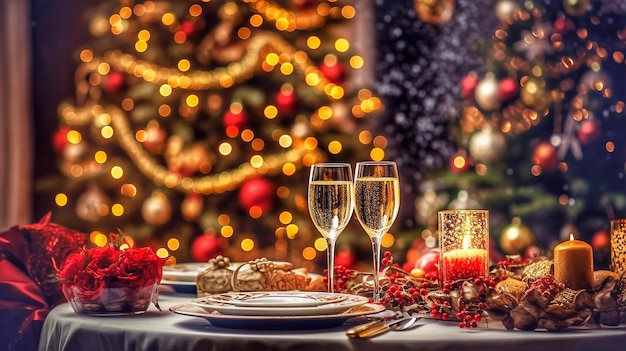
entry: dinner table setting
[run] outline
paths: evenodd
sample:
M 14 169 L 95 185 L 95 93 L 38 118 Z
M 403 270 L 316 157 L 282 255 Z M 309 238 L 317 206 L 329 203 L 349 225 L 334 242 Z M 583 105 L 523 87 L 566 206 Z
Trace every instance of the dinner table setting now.
M 612 270 L 594 270 L 590 245 L 572 237 L 556 246 L 553 258 L 539 257 L 529 260 L 513 255 L 494 263 L 489 257 L 489 210 L 445 210 L 438 213 L 440 237 L 433 270 L 404 270 L 389 251 L 381 252 L 380 239 L 390 228 L 398 213 L 399 187 L 397 164 L 386 161 L 358 162 L 354 175 L 348 163 L 324 163 L 311 166 L 308 205 L 313 223 L 327 242 L 327 268 L 322 275 L 287 262 L 262 257 L 245 262 L 233 262 L 221 254 L 204 262 L 173 262 L 148 247 L 136 247 L 124 232 L 110 233 L 106 245 L 88 247 L 86 235 L 51 222 L 49 214 L 33 225 L 16 226 L 0 234 L 1 265 L 8 274 L 0 275 L 0 310 L 3 314 L 0 336 L 4 350 L 68 351 L 73 350 L 316 350 L 327 348 L 334 350 L 444 350 L 448 349 L 479 350 L 609 350 L 620 349 L 626 341 L 626 299 L 622 256 L 616 256 Z M 363 272 L 334 265 L 334 244 L 353 212 L 372 242 L 372 271 Z

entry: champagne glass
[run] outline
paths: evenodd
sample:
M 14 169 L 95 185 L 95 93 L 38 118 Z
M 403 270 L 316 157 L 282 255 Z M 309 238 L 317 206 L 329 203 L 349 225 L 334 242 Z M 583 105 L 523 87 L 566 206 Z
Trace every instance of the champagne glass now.
M 308 191 L 308 206 L 310 215 L 315 226 L 327 242 L 328 292 L 334 292 L 334 255 L 336 239 L 346 227 L 351 217 L 353 206 L 353 191 L 352 170 L 349 163 L 320 163 L 312 165 L 310 172 Z
M 366 161 L 356 163 L 355 176 L 355 212 L 359 222 L 370 238 L 372 244 L 374 272 L 374 290 L 373 301 L 378 303 L 380 288 L 379 280 L 380 262 L 380 243 L 382 238 L 388 231 L 394 222 L 399 211 L 400 195 L 398 172 L 396 163 L 392 161 Z

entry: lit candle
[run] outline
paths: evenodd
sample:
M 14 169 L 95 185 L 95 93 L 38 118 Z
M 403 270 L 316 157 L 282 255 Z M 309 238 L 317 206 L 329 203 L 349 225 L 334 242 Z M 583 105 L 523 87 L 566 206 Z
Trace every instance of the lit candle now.
M 484 276 L 487 265 L 487 251 L 483 249 L 471 248 L 466 249 L 459 249 L 450 251 L 443 254 L 442 260 L 443 262 L 442 277 L 444 282 L 453 282 L 457 280 L 474 278 Z
M 594 278 L 593 255 L 592 248 L 588 243 L 578 240 L 574 240 L 573 234 L 570 234 L 570 240 L 557 245 L 554 249 L 554 274 L 556 279 L 567 287 L 575 290 L 588 289 L 592 289 Z
M 440 264 L 440 279 L 443 284 L 450 283 L 460 280 L 470 279 L 487 276 L 488 267 L 488 235 L 489 231 L 488 216 L 488 210 L 451 210 L 439 212 L 440 246 L 441 255 Z

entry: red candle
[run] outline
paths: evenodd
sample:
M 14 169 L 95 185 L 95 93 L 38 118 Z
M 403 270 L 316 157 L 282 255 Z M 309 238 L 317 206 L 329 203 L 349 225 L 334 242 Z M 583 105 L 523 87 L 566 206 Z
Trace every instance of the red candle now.
M 469 248 L 467 249 L 458 249 L 443 253 L 442 258 L 442 281 L 451 283 L 457 280 L 473 278 L 485 276 L 488 266 L 488 255 L 486 250 L 475 248 Z

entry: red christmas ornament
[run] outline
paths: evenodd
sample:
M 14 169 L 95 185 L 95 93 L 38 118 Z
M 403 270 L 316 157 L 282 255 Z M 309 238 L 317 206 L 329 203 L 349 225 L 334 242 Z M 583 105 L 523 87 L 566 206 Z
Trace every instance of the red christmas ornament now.
M 254 206 L 260 207 L 263 212 L 267 212 L 273 207 L 275 199 L 275 187 L 270 181 L 264 178 L 253 178 L 244 182 L 239 192 L 239 201 L 242 208 L 248 211 Z
M 192 36 L 197 31 L 198 27 L 196 22 L 192 21 L 185 21 L 181 23 L 180 27 L 180 31 L 184 33 L 187 37 Z
M 162 153 L 165 149 L 167 137 L 167 133 L 164 129 L 160 127 L 158 123 L 149 123 L 146 129 L 146 138 L 142 145 L 149 151 L 155 153 Z
M 456 153 L 451 157 L 449 167 L 450 167 L 450 171 L 457 174 L 465 172 L 469 167 L 469 161 L 467 153 L 464 151 L 459 151 Z
M 596 141 L 601 137 L 602 133 L 601 128 L 598 122 L 594 118 L 589 120 L 585 120 L 581 122 L 577 134 L 578 138 L 583 145 L 587 145 L 592 143 Z
M 103 90 L 109 94 L 118 94 L 124 87 L 126 83 L 125 76 L 121 73 L 116 71 L 112 71 L 104 77 L 103 82 Z
M 426 275 L 431 274 L 438 273 L 439 266 L 440 252 L 438 248 L 434 248 L 427 251 L 420 256 L 415 262 L 414 268 L 418 268 L 423 270 Z
M 536 146 L 533 152 L 532 160 L 533 164 L 541 166 L 543 170 L 547 171 L 551 171 L 556 169 L 558 163 L 557 156 L 557 149 L 553 145 L 548 142 L 542 142 Z
M 279 117 L 286 117 L 291 116 L 294 114 L 296 102 L 296 98 L 293 89 L 282 89 L 277 95 L 275 100 L 275 104 L 278 110 Z
M 339 250 L 335 256 L 335 266 L 342 266 L 347 269 L 351 269 L 353 268 L 356 261 L 356 260 L 353 253 L 349 250 Z
M 562 34 L 563 34 L 574 29 L 575 29 L 575 27 L 574 22 L 567 18 L 559 18 L 555 20 L 553 27 L 557 33 Z
M 610 237 L 609 233 L 605 230 L 599 230 L 592 236 L 591 243 L 592 247 L 595 251 L 599 251 L 607 249 L 610 247 Z
M 470 72 L 467 76 L 463 77 L 460 83 L 461 92 L 463 99 L 470 99 L 474 97 L 475 89 L 478 83 L 478 75 L 474 72 Z
M 53 137 L 52 142 L 53 149 L 59 154 L 62 154 L 65 148 L 69 143 L 67 137 L 68 132 L 71 130 L 69 127 L 61 127 L 54 133 Z
M 328 79 L 333 83 L 340 85 L 345 81 L 345 70 L 339 62 L 329 63 L 324 62 L 320 67 L 321 71 L 327 79 Z
M 499 82 L 498 91 L 499 97 L 501 101 L 506 102 L 511 100 L 518 95 L 519 91 L 519 84 L 512 78 L 508 77 L 503 79 Z
M 541 249 L 535 245 L 531 245 L 525 250 L 524 257 L 525 259 L 532 260 L 540 256 L 541 256 Z
M 247 124 L 247 116 L 243 110 L 235 111 L 230 109 L 225 112 L 223 119 L 223 124 L 225 128 L 233 126 L 240 130 L 244 128 Z
M 212 234 L 203 234 L 194 239 L 191 245 L 191 255 L 194 260 L 198 262 L 207 262 L 211 259 L 221 254 L 223 249 L 222 244 L 217 236 Z

